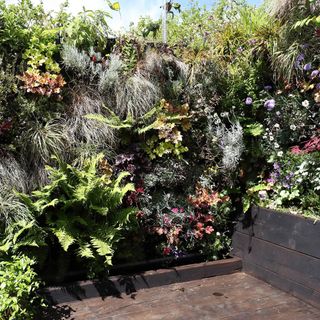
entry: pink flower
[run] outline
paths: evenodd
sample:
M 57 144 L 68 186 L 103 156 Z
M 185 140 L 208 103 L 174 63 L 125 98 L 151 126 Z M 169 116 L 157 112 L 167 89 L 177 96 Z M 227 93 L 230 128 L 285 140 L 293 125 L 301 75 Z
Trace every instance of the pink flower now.
M 301 154 L 303 152 L 300 148 L 299 146 L 295 146 L 291 148 L 291 153 L 296 154 Z
M 180 208 L 180 213 L 183 213 L 184 212 L 184 208 Z
M 204 218 L 204 222 L 213 222 L 213 217 L 212 216 L 208 214 L 209 215 L 205 215 Z
M 196 225 L 196 226 L 198 230 L 202 230 L 203 228 L 203 223 L 198 222 Z
M 172 208 L 171 211 L 176 214 L 179 213 L 179 209 L 177 208 Z
M 194 234 L 195 238 L 200 239 L 204 238 L 203 237 L 203 235 L 202 231 L 197 230 L 193 232 L 195 233 Z
M 205 233 L 207 234 L 211 234 L 214 230 L 212 226 L 207 226 L 205 229 Z
M 171 222 L 171 221 L 167 215 L 165 214 L 163 217 L 163 223 L 166 224 L 170 224 Z
M 171 252 L 171 248 L 167 247 L 166 246 L 163 250 L 163 255 L 169 255 Z
M 144 188 L 140 187 L 135 190 L 136 193 L 139 193 L 143 194 L 144 192 Z
M 155 231 L 158 235 L 162 235 L 164 233 L 164 229 L 160 227 L 158 228 L 156 228 Z

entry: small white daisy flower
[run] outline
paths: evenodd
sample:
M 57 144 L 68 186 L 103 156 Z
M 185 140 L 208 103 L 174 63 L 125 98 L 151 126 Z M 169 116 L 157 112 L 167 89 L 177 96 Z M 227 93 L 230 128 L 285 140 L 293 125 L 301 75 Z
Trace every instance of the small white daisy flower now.
M 308 100 L 305 100 L 302 102 L 302 106 L 306 108 L 309 107 L 310 104 Z
M 277 154 L 278 157 L 282 157 L 283 155 L 283 151 L 279 151 Z
M 296 129 L 296 127 L 293 123 L 291 126 L 290 124 L 290 129 L 293 131 L 297 130 Z

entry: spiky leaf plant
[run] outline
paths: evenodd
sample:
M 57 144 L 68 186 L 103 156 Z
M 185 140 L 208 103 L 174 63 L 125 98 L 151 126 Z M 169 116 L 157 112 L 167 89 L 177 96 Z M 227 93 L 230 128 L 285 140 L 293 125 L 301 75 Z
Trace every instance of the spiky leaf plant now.
M 101 73 L 99 79 L 98 87 L 100 92 L 103 94 L 108 94 L 113 91 L 114 87 L 115 86 L 119 85 L 121 80 L 121 74 L 124 69 L 124 64 L 121 60 L 119 56 L 114 54 L 111 54 L 109 59 L 108 68 Z
M 117 104 L 116 108 L 119 115 L 124 116 L 131 116 L 137 118 L 142 116 L 151 109 L 160 98 L 160 91 L 158 87 L 153 83 L 139 73 L 137 73 L 127 79 L 123 87 L 119 87 L 117 91 Z
M 44 123 L 37 120 L 31 124 L 22 138 L 22 144 L 23 154 L 29 159 L 30 163 L 42 162 L 47 163 L 52 155 L 62 157 L 66 154 L 69 139 L 65 131 L 64 123 L 59 120 L 49 120 L 48 122 Z
M 6 186 L 2 185 L 0 187 L 0 226 L 6 227 L 11 225 L 19 221 L 28 221 L 32 220 L 31 213 L 26 205 L 22 203 L 18 196 L 14 192 L 14 191 Z
M 31 218 L 30 212 L 17 196 L 14 191 L 26 192 L 28 188 L 28 181 L 26 173 L 20 165 L 14 158 L 12 155 L 6 155 L 5 157 L 0 159 L 0 225 L 6 227 L 9 225 L 18 221 L 24 220 L 29 221 Z
M 91 155 L 101 151 L 111 151 L 117 144 L 117 137 L 115 129 L 110 124 L 94 121 L 86 116 L 90 114 L 100 115 L 101 116 L 107 112 L 100 97 L 96 95 L 92 97 L 88 94 L 76 95 L 72 107 L 71 115 L 67 121 L 66 129 L 66 133 L 76 155 L 78 160 L 83 157 L 83 154 Z

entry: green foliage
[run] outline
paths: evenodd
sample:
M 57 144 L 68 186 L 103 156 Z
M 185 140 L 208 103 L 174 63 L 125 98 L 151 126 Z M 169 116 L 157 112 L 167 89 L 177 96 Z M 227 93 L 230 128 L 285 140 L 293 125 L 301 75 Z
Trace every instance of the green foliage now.
M 0 294 L 1 298 L 0 309 L 0 318 L 3 320 L 30 320 L 35 319 L 36 314 L 40 306 L 45 306 L 37 291 L 40 289 L 40 283 L 37 279 L 37 276 L 33 269 L 35 261 L 23 255 L 17 256 L 13 255 L 8 261 L 0 261 Z
M 34 26 L 32 36 L 29 45 L 26 51 L 24 53 L 22 58 L 26 60 L 30 70 L 36 70 L 40 68 L 44 69 L 49 72 L 58 73 L 60 72 L 59 64 L 55 61 L 54 56 L 59 50 L 59 49 L 56 43 L 57 33 L 58 35 L 59 30 L 58 28 L 48 29 L 44 29 L 39 26 Z
M 244 132 L 253 136 L 259 136 L 263 134 L 264 130 L 264 128 L 262 124 L 258 123 L 254 123 L 252 124 L 248 124 L 245 128 Z
M 51 120 L 45 123 L 38 121 L 32 124 L 27 130 L 22 138 L 21 142 L 23 145 L 22 147 L 28 157 L 30 162 L 33 163 L 41 162 L 48 163 L 52 155 L 62 156 L 66 154 L 66 147 L 68 143 L 68 137 L 63 124 L 58 122 L 59 121 Z
M 270 172 L 269 177 L 258 184 L 250 188 L 247 193 L 254 201 L 257 204 L 275 209 L 288 209 L 293 212 L 297 212 L 316 217 L 319 216 L 319 210 L 318 202 L 320 198 L 320 185 L 319 152 L 315 152 L 303 155 L 295 155 L 288 152 L 283 157 L 281 162 L 275 161 L 273 165 L 273 171 Z
M 45 230 L 41 229 L 37 224 L 33 216 L 29 215 L 28 219 L 22 219 L 14 223 L 9 224 L 5 230 L 5 236 L 2 240 L 0 248 L 0 252 L 7 255 L 19 254 L 27 248 L 28 252 L 25 253 L 29 255 L 31 254 L 30 249 L 34 248 L 38 248 L 46 245 L 45 240 L 46 234 Z M 28 198 L 24 197 L 24 201 L 28 204 Z M 20 198 L 23 198 L 21 195 Z
M 157 157 L 162 157 L 167 154 L 173 154 L 179 159 L 181 159 L 183 153 L 188 151 L 187 147 L 183 146 L 182 141 L 183 137 L 182 136 L 181 131 L 188 131 L 191 127 L 189 111 L 189 105 L 185 104 L 181 106 L 175 107 L 170 103 L 162 99 L 160 104 L 146 114 L 143 119 L 145 121 L 149 121 L 155 119 L 153 122 L 137 130 L 140 135 L 150 131 L 157 131 L 158 135 L 153 135 L 147 139 L 145 149 L 150 158 L 154 159 Z
M 84 116 L 84 118 L 97 121 L 105 124 L 115 129 L 130 128 L 133 126 L 133 119 L 130 117 L 126 119 L 123 121 L 111 110 L 109 108 L 105 107 L 108 111 L 110 113 L 110 117 L 108 118 L 100 114 L 89 114 Z
M 42 24 L 46 18 L 46 15 L 42 5 L 34 6 L 30 0 L 23 0 L 17 5 L 11 4 L 6 6 L 6 1 L 2 0 L 0 3 L 0 14 L 2 26 L 0 30 L 0 45 L 4 52 L 12 55 L 16 52 L 23 52 L 28 47 L 30 39 L 32 36 L 33 28 Z
M 8 115 L 7 106 L 9 102 L 9 101 L 16 93 L 18 89 L 17 86 L 17 80 L 15 77 L 14 73 L 14 69 L 11 65 L 4 66 L 2 62 L 2 59 L 0 57 L 0 121 L 2 121 L 4 117 Z
M 55 55 L 58 53 L 59 47 L 56 42 L 58 35 L 61 31 L 60 24 L 64 21 L 59 21 L 59 17 L 55 18 L 45 12 L 42 4 L 37 5 L 33 5 L 31 0 L 23 0 L 16 4 L 6 5 L 4 0 L 0 4 L 0 14 L 2 23 L 0 42 L 0 46 L 7 55 L 25 60 L 30 70 L 37 71 L 41 70 L 50 72 L 59 73 L 60 71 L 59 63 L 55 59 Z M 15 54 L 19 51 L 19 55 Z
M 104 155 L 100 154 L 86 161 L 81 169 L 76 168 L 59 161 L 59 168 L 47 167 L 50 175 L 50 183 L 41 189 L 32 193 L 32 197 L 23 196 L 23 199 L 37 218 L 45 221 L 43 226 L 50 237 L 55 238 L 64 250 L 75 252 L 82 258 L 96 258 L 102 255 L 105 265 L 111 265 L 116 243 L 121 239 L 121 232 L 136 209 L 132 207 L 121 209 L 122 201 L 127 192 L 135 190 L 132 184 L 121 184 L 122 180 L 130 174 L 123 171 L 115 180 L 111 180 L 109 176 L 99 174 L 99 164 Z
M 95 10 L 95 11 L 83 9 L 84 10 L 70 20 L 67 25 L 63 32 L 65 35 L 65 43 L 76 47 L 82 50 L 88 50 L 92 47 L 96 48 L 98 51 L 102 51 L 105 49 L 110 31 L 107 19 L 111 17 L 109 13 L 105 11 L 99 10 Z

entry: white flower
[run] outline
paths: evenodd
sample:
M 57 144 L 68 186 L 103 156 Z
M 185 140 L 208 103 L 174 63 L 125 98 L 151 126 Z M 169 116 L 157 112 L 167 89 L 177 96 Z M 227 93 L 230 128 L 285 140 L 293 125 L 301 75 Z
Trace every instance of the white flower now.
M 294 125 L 290 125 L 290 129 L 294 131 L 296 130 L 296 126 L 293 124 Z
M 302 103 L 302 106 L 307 108 L 308 106 L 309 108 L 309 101 L 308 100 L 304 100 Z
M 274 137 L 272 136 L 270 136 L 269 139 L 270 141 L 274 141 Z
M 283 155 L 283 151 L 279 151 L 277 154 L 278 157 L 282 157 Z
M 216 232 L 216 236 L 220 236 L 222 234 L 220 232 Z
M 280 126 L 277 122 L 274 126 L 274 128 L 279 129 L 280 127 Z
M 274 146 L 277 150 L 279 148 L 279 144 L 277 143 L 275 143 Z

